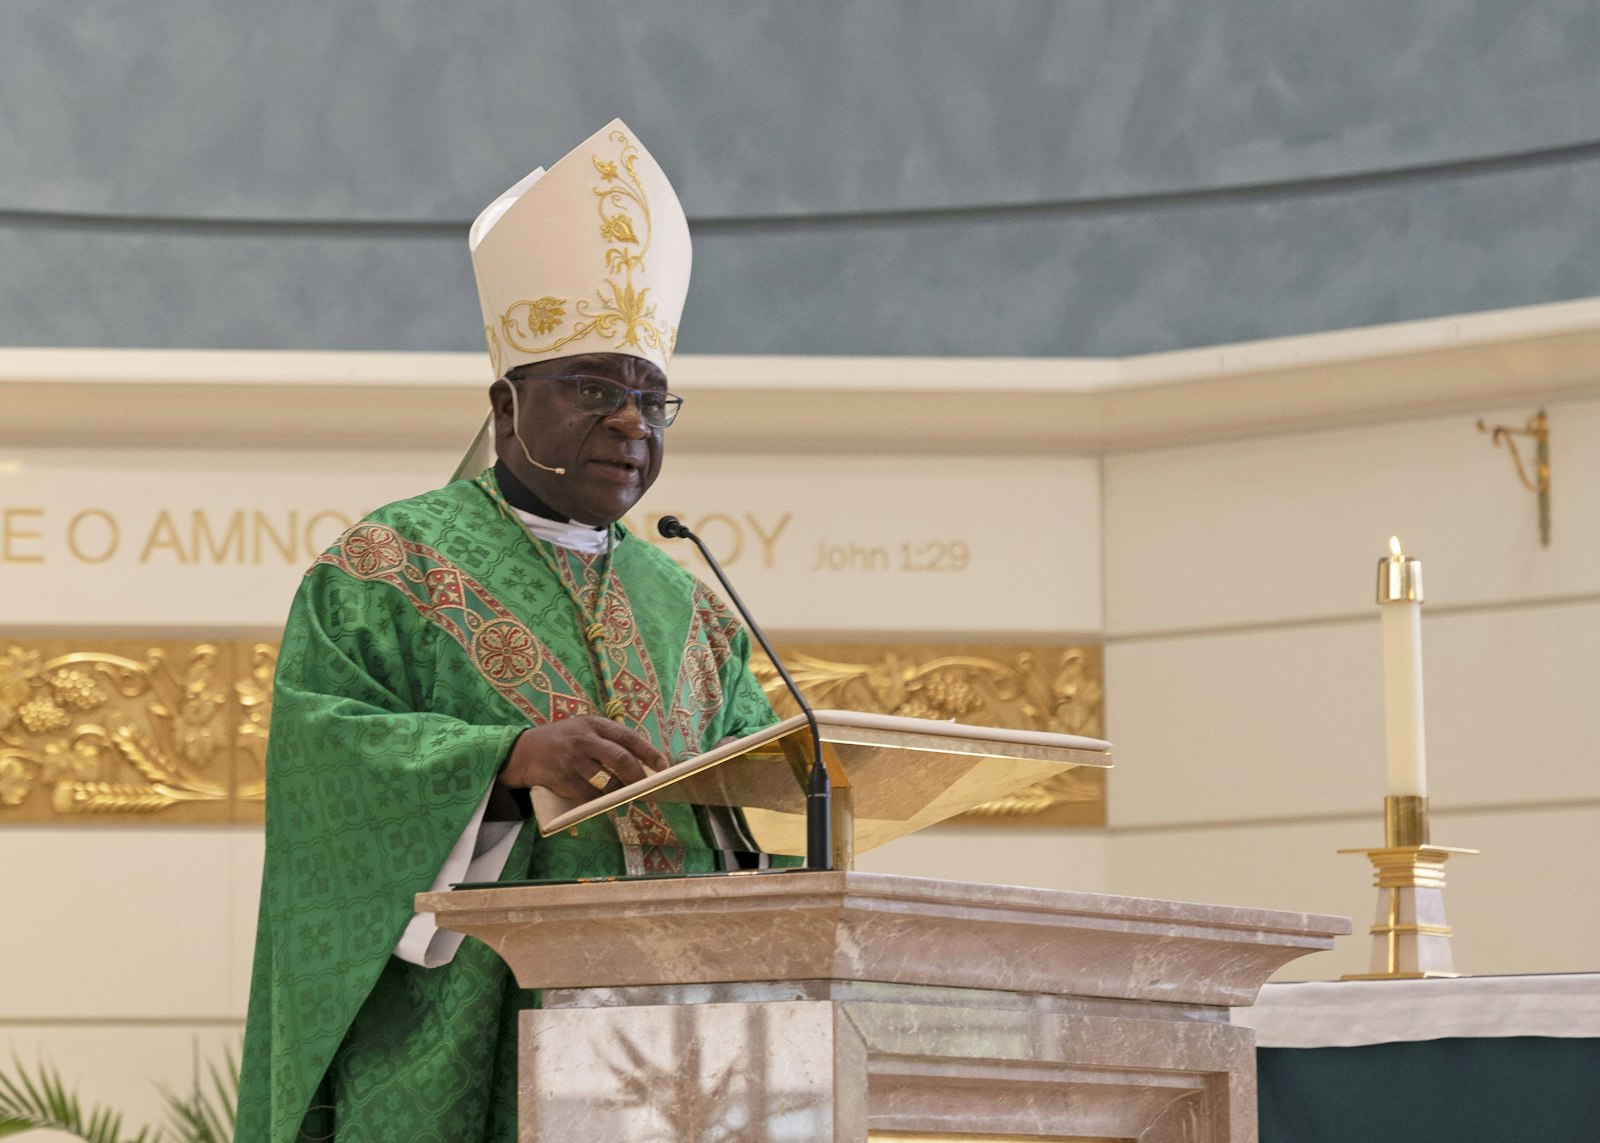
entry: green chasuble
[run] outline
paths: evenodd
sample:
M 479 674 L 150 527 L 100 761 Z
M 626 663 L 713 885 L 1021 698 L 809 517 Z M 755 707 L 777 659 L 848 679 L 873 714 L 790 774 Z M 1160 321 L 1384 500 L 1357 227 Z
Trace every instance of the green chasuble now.
M 390 956 L 413 913 L 413 894 L 429 889 L 524 727 L 609 709 L 676 761 L 776 721 L 747 667 L 748 636 L 721 602 L 667 556 L 614 524 L 612 553 L 588 556 L 533 539 L 507 507 L 490 473 L 382 509 L 347 532 L 308 572 L 294 603 L 280 649 L 267 768 L 266 855 L 236 1134 L 241 1143 L 321 1139 L 459 1143 L 516 1138 L 516 1011 L 533 1003 L 487 946 L 467 939 L 449 964 L 427 970 Z M 645 804 L 610 813 L 548 840 L 523 827 L 502 880 L 710 870 L 718 858 L 693 807 Z

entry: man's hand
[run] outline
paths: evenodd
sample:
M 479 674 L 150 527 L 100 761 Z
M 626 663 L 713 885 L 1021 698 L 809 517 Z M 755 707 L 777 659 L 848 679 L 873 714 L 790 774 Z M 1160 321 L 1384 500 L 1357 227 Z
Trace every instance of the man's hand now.
M 508 787 L 544 786 L 568 800 L 585 801 L 623 785 L 631 784 L 668 765 L 668 759 L 642 735 L 607 718 L 592 715 L 561 719 L 524 731 L 515 742 L 500 779 Z

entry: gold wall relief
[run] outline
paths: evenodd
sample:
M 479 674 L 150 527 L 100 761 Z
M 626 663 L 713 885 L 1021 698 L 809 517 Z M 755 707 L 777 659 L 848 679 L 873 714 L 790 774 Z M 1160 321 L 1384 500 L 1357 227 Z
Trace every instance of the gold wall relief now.
M 955 720 L 966 723 L 1103 737 L 1103 659 L 1099 646 L 1015 646 L 952 644 L 794 644 L 778 647 L 790 674 L 814 707 L 871 711 L 912 717 Z M 963 822 L 1004 821 L 1035 824 L 1104 825 L 1106 819 L 1104 770 L 1084 767 L 984 805 L 956 820 Z M 771 664 L 758 652 L 752 659 L 753 670 L 781 715 L 797 711 Z
M 264 766 L 277 645 L 265 642 L 264 641 L 0 640 L 0 825 L 9 822 L 87 822 L 212 823 L 259 822 L 263 814 Z M 814 705 L 1098 736 L 1103 734 L 1101 649 L 1094 646 L 1033 646 L 795 643 L 779 648 L 791 672 Z M 960 820 L 1097 825 L 1105 822 L 1104 774 L 1085 767 L 977 809 Z M 780 712 L 791 713 L 790 702 L 768 661 L 758 654 L 752 666 Z
M 141 821 L 208 823 L 260 821 L 264 796 L 264 761 L 276 645 L 265 643 L 102 640 L 85 650 L 85 640 L 0 643 L 0 822 Z

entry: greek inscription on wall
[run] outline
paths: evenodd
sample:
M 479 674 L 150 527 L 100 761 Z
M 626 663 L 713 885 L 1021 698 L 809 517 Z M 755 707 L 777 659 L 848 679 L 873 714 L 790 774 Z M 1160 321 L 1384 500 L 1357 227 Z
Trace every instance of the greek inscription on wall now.
M 51 513 L 41 506 L 0 508 L 0 564 L 46 564 L 57 561 L 86 566 L 131 563 L 143 565 L 260 567 L 277 565 L 303 569 L 364 513 L 357 511 L 327 508 L 304 511 L 293 509 L 266 510 L 241 508 L 224 512 L 193 508 L 158 508 L 150 515 L 112 511 L 100 506 L 86 506 L 70 513 Z

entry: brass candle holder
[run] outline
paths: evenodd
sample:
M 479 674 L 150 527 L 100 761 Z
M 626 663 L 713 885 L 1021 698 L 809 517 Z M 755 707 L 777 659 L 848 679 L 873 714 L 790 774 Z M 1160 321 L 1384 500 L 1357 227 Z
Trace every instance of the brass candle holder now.
M 1375 920 L 1370 930 L 1373 939 L 1369 973 L 1345 975 L 1341 980 L 1427 979 L 1455 976 L 1450 940 L 1453 932 L 1445 920 L 1443 897 L 1445 862 L 1451 854 L 1477 854 L 1477 850 L 1430 844 L 1427 798 L 1420 796 L 1387 796 L 1384 801 L 1385 847 L 1372 849 L 1341 849 L 1340 853 L 1364 853 L 1375 867 L 1374 884 L 1380 890 Z

